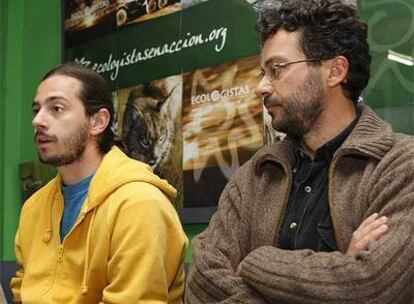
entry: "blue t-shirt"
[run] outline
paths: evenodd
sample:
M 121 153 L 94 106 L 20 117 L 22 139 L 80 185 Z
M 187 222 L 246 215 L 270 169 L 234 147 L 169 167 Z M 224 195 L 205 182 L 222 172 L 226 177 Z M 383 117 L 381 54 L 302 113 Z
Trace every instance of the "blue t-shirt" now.
M 62 185 L 62 191 L 64 199 L 64 209 L 62 217 L 60 224 L 60 237 L 62 243 L 65 236 L 66 236 L 73 226 L 75 222 L 78 217 L 80 210 L 87 196 L 89 186 L 90 182 L 94 175 L 94 173 L 82 181 L 75 185 L 67 186 Z

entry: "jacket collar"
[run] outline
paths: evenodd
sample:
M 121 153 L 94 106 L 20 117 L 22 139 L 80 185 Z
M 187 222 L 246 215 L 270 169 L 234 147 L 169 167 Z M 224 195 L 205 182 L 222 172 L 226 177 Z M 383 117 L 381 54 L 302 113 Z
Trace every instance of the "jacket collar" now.
M 371 158 L 380 159 L 393 147 L 393 135 L 392 126 L 377 116 L 373 110 L 367 106 L 363 106 L 361 117 L 353 131 L 345 141 L 340 150 L 344 151 L 347 154 L 359 153 Z
M 359 154 L 371 158 L 380 159 L 392 148 L 393 142 L 392 127 L 386 122 L 379 118 L 371 108 L 367 106 L 361 106 L 361 116 L 354 129 L 335 154 Z M 257 173 L 267 163 L 277 163 L 286 169 L 291 165 L 293 144 L 289 137 L 284 140 L 264 146 L 253 158 L 254 166 Z

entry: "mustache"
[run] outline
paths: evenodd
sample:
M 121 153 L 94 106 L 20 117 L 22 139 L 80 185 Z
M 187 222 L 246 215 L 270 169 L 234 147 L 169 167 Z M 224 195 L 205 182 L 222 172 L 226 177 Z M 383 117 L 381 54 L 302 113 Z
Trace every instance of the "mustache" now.
M 263 97 L 263 103 L 266 108 L 268 108 L 275 105 L 280 104 L 282 104 L 280 100 L 273 97 L 273 98 L 270 96 L 267 96 Z
M 34 138 L 35 142 L 36 140 L 49 141 L 53 141 L 57 140 L 56 136 L 50 135 L 46 133 L 43 131 L 36 129 L 35 131 Z

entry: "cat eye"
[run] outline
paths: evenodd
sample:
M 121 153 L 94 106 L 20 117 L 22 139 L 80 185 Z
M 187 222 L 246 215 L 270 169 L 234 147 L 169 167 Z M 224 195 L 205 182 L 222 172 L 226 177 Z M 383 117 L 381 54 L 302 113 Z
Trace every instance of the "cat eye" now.
M 150 148 L 150 144 L 149 141 L 145 140 L 143 141 L 139 141 L 140 146 L 145 149 L 149 149 Z

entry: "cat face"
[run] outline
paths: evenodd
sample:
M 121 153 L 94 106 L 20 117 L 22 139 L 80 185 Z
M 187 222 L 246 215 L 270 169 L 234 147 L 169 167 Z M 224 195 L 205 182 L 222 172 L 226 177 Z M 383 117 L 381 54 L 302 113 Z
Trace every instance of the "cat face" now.
M 168 94 L 161 89 L 152 85 L 148 84 L 139 86 L 130 92 L 127 102 L 123 120 L 123 142 L 129 156 L 144 162 L 157 169 L 167 157 L 171 146 L 171 140 L 174 132 L 172 123 L 167 114 L 167 105 L 171 92 Z

